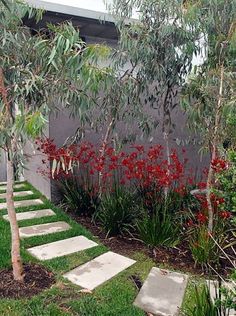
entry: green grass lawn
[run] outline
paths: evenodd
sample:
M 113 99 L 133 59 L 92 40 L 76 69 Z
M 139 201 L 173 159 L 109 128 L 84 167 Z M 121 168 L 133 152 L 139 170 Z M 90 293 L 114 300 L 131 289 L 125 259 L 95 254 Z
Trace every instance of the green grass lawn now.
M 144 281 L 150 270 L 155 265 L 153 261 L 142 253 L 133 253 L 130 257 L 138 261 L 137 263 L 117 276 L 97 288 L 92 294 L 88 293 L 81 293 L 79 287 L 73 285 L 68 281 L 62 278 L 63 273 L 82 264 L 107 251 L 108 249 L 100 243 L 98 246 L 85 251 L 40 263 L 45 266 L 55 274 L 56 282 L 51 288 L 30 299 L 21 299 L 17 300 L 9 299 L 4 299 L 0 300 L 0 316 L 57 316 L 61 315 L 96 316 L 142 316 L 146 315 L 143 311 L 133 306 L 133 302 L 138 292 L 136 286 L 130 279 L 130 275 L 138 275 Z M 99 243 L 97 239 L 93 237 L 91 233 L 74 221 L 60 209 L 56 207 L 30 185 L 26 183 L 24 188 L 19 190 L 31 190 L 35 193 L 26 199 L 41 198 L 45 204 L 36 206 L 18 209 L 18 212 L 38 209 L 51 208 L 58 215 L 43 218 L 23 221 L 19 222 L 20 227 L 56 221 L 65 221 L 71 225 L 72 229 L 65 232 L 56 233 L 48 235 L 29 238 L 24 239 L 21 244 L 22 255 L 24 262 L 39 262 L 26 251 L 26 248 L 75 236 L 83 235 Z M 10 267 L 10 236 L 9 223 L 3 220 L 2 215 L 6 214 L 6 211 L 0 211 L 0 230 L 1 234 L 0 251 L 0 269 Z M 186 302 L 191 296 L 192 281 L 190 282 L 189 287 L 186 293 Z M 14 198 L 19 201 L 27 198 Z

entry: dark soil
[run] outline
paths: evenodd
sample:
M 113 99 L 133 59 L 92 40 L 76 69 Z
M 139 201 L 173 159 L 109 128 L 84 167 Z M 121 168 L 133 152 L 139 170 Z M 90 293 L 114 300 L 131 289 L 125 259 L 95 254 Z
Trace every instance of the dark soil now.
M 24 298 L 28 297 L 28 298 L 38 294 L 39 293 L 44 290 L 51 287 L 51 285 L 55 283 L 54 275 L 42 266 L 35 264 L 28 264 L 24 266 L 24 271 L 25 275 L 24 282 L 19 282 L 14 280 L 13 277 L 12 269 L 8 269 L 0 270 L 0 298 L 12 298 L 16 299 L 24 297 Z
M 190 273 L 194 275 L 209 275 L 209 271 L 203 270 L 200 266 L 196 266 L 194 261 L 192 257 L 186 241 L 182 242 L 175 248 L 157 247 L 153 250 L 151 250 L 139 240 L 133 238 L 121 236 L 106 238 L 106 234 L 103 232 L 101 227 L 92 222 L 90 217 L 78 216 L 77 214 L 70 212 L 69 215 L 76 221 L 88 229 L 93 235 L 98 237 L 102 243 L 108 247 L 113 251 L 122 255 L 128 256 L 135 252 L 143 252 L 155 261 L 157 265 L 163 264 L 176 270 L 179 270 L 186 273 Z M 220 264 L 221 268 L 216 270 L 221 273 L 220 274 L 225 276 L 231 273 L 232 269 L 230 265 L 226 259 L 222 258 Z M 214 271 L 210 271 L 211 275 Z
M 69 213 L 72 218 L 79 223 L 89 230 L 93 235 L 98 237 L 103 244 L 108 247 L 113 251 L 122 255 L 126 255 L 126 256 L 138 251 L 147 253 L 148 255 L 148 250 L 146 246 L 140 241 L 133 238 L 121 236 L 107 238 L 105 233 L 102 230 L 102 228 L 95 224 L 91 221 L 91 218 L 78 216 L 73 213 Z
M 138 290 L 140 290 L 143 284 L 139 277 L 140 276 L 135 275 L 131 275 L 130 278 L 130 280 L 134 283 Z

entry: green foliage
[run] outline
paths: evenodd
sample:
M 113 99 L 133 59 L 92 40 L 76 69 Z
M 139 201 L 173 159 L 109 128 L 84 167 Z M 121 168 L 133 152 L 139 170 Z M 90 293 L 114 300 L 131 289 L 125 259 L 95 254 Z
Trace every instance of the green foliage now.
M 205 284 L 197 286 L 196 285 L 194 289 L 193 302 L 191 302 L 191 306 L 187 306 L 186 311 L 186 315 L 191 316 L 224 316 L 229 315 L 230 308 L 231 309 L 235 310 L 235 293 L 229 288 L 222 285 L 220 279 L 219 283 L 219 287 L 215 286 L 215 297 L 216 297 L 213 301 L 210 294 L 210 284 Z M 215 285 L 219 282 L 215 280 L 216 284 Z
M 162 213 L 166 209 L 171 216 L 178 217 L 178 221 L 181 225 L 185 223 L 187 218 L 195 211 L 199 208 L 199 203 L 197 199 L 190 193 L 192 187 L 186 186 L 183 192 L 178 192 L 174 189 L 169 188 L 168 192 L 164 192 L 163 188 L 160 188 L 155 186 L 144 187 L 146 188 L 138 187 L 136 189 L 136 196 L 138 203 L 144 207 L 149 214 L 155 213 L 157 205 L 162 209 Z
M 194 72 L 188 79 L 182 91 L 182 105 L 184 109 L 188 113 L 189 121 L 188 121 L 190 129 L 200 133 L 204 142 L 204 148 L 208 148 L 212 143 L 215 136 L 217 139 L 217 146 L 220 146 L 226 140 L 230 141 L 231 136 L 235 140 L 234 129 L 232 125 L 235 114 L 236 89 L 235 64 L 235 42 L 236 30 L 235 26 L 236 10 L 236 0 L 201 0 L 199 1 L 188 1 L 186 7 L 185 14 L 185 18 L 193 27 L 198 29 L 202 36 L 201 49 L 203 56 L 205 56 L 204 63 L 196 68 Z M 222 95 L 219 94 L 221 81 L 223 86 Z M 223 78 L 221 72 L 221 67 L 224 67 Z M 218 110 L 215 109 L 219 106 Z
M 16 116 L 16 123 L 15 123 L 17 131 L 21 131 L 26 134 L 27 137 L 34 139 L 39 135 L 42 134 L 43 130 L 45 126 L 48 121 L 46 119 L 39 110 L 35 112 L 27 115 L 26 116 L 22 115 Z
M 126 1 L 120 0 L 114 0 L 111 9 L 118 20 L 117 25 L 120 33 L 119 50 L 116 55 L 117 63 L 125 65 L 128 57 L 135 68 L 134 75 L 137 87 L 134 92 L 136 95 L 136 101 L 140 107 L 146 109 L 145 105 L 149 106 L 153 109 L 157 110 L 156 113 L 152 111 L 152 115 L 148 116 L 146 111 L 140 108 L 141 115 L 139 119 L 139 127 L 147 134 L 160 123 L 164 132 L 167 136 L 173 131 L 174 127 L 172 120 L 172 112 L 176 107 L 178 103 L 176 98 L 178 87 L 184 83 L 187 74 L 191 71 L 192 59 L 199 49 L 196 42 L 200 34 L 184 20 L 183 7 L 182 1 L 170 0 L 172 1 L 158 0 L 130 0 Z M 130 20 L 127 23 L 127 17 L 131 18 L 134 7 L 139 14 L 138 21 Z M 163 116 L 159 123 L 160 112 Z
M 229 211 L 236 213 L 236 154 L 235 150 L 228 150 L 227 154 L 227 158 L 229 162 L 229 168 L 226 170 L 218 174 L 217 175 L 218 188 L 217 192 L 224 197 L 225 201 L 225 208 Z
M 226 255 L 224 252 L 228 247 L 234 246 L 235 242 L 233 237 L 232 239 L 233 227 L 229 219 L 222 218 L 217 214 L 214 215 L 215 223 L 213 229 L 212 234 L 209 233 L 206 224 L 202 223 L 199 223 L 193 226 L 189 231 L 188 239 L 189 243 L 189 247 L 191 251 L 193 258 L 196 264 L 200 265 L 203 269 L 208 270 L 208 264 L 214 264 L 215 266 L 219 266 L 220 260 L 223 256 L 225 260 L 227 260 Z
M 81 40 L 79 32 L 70 22 L 55 26 L 48 25 L 49 37 L 44 30 L 39 30 L 36 34 L 32 35 L 29 28 L 24 25 L 23 19 L 30 18 L 38 22 L 42 17 L 42 11 L 34 9 L 20 1 L 9 1 L 9 10 L 5 9 L 4 14 L 0 16 L 0 67 L 2 71 L 8 104 L 1 93 L 0 98 L 0 147 L 15 153 L 11 155 L 17 162 L 23 162 L 22 149 L 27 139 L 36 137 L 42 133 L 46 124 L 49 113 L 58 110 L 58 106 L 69 107 L 71 112 L 79 115 L 82 123 L 88 119 L 88 109 L 96 104 L 95 92 L 98 88 L 98 82 L 104 72 L 103 68 L 98 66 L 100 59 L 99 54 L 103 51 L 102 60 L 109 50 L 105 47 L 97 45 L 89 47 Z M 89 76 L 93 77 L 93 73 L 97 73 L 93 80 L 88 81 Z M 16 148 L 10 143 L 14 140 Z
M 207 285 L 205 285 L 201 287 L 195 287 L 195 294 L 193 297 L 194 302 L 193 303 L 193 307 L 191 307 L 187 308 L 187 315 L 190 316 L 219 316 L 217 310 L 217 309 L 213 302 L 212 302 L 209 289 Z
M 102 196 L 99 208 L 95 215 L 95 219 L 102 225 L 102 227 L 108 236 L 114 236 L 125 233 L 129 233 L 133 231 L 134 225 L 135 220 L 136 220 L 139 213 L 138 207 L 135 203 L 132 193 L 129 192 L 122 188 L 116 187 L 112 193 L 108 193 Z
M 214 263 L 218 263 L 219 259 L 219 252 L 217 246 L 214 241 L 209 235 L 207 228 L 205 225 L 204 225 L 194 228 L 189 239 L 189 247 L 191 251 L 193 259 L 194 259 L 195 263 L 201 265 L 203 268 L 208 266 L 207 265 L 207 264 Z
M 180 233 L 180 229 L 177 222 L 176 222 L 174 217 L 164 205 L 156 204 L 155 208 L 150 215 L 145 209 L 141 218 L 137 222 L 137 229 L 139 237 L 145 244 L 151 247 L 162 246 L 172 247 L 176 246 L 179 242 Z
M 58 184 L 63 196 L 63 201 L 68 209 L 73 211 L 80 215 L 85 215 L 90 216 L 94 214 L 99 204 L 99 198 L 94 192 L 93 188 L 88 186 L 85 188 L 81 183 L 80 184 L 78 179 L 74 176 L 67 179 L 61 180 Z

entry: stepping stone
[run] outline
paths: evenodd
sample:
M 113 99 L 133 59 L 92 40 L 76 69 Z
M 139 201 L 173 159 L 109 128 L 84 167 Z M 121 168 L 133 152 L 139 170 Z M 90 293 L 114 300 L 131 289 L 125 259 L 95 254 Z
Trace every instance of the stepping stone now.
M 28 200 L 16 201 L 14 202 L 15 208 L 24 207 L 28 207 L 38 205 L 40 205 L 44 203 L 42 200 L 38 199 L 33 199 L 35 200 Z M 0 210 L 8 208 L 7 207 L 7 203 L 3 202 L 5 203 L 0 203 Z
M 216 296 L 220 295 L 218 293 L 219 285 L 218 281 L 207 280 L 207 284 L 209 287 L 210 291 L 210 295 L 213 302 L 219 297 Z M 234 285 L 228 282 L 222 282 L 222 287 L 224 287 L 228 289 L 234 293 L 235 289 L 234 290 Z M 230 309 L 229 312 L 228 316 L 234 316 L 236 315 L 236 311 L 234 309 Z M 221 292 L 222 297 L 224 300 L 224 296 Z
M 13 195 L 15 197 L 23 197 L 28 196 L 34 194 L 32 191 L 21 191 L 17 192 L 14 192 Z M 0 199 L 6 199 L 6 193 L 1 193 L 0 195 Z
M 17 220 L 18 221 L 32 219 L 45 217 L 50 216 L 56 215 L 53 210 L 49 209 L 42 209 L 44 210 L 33 211 L 18 213 L 16 214 Z M 8 215 L 4 215 L 3 218 L 8 221 L 9 221 L 9 217 Z
M 178 315 L 184 296 L 185 291 L 187 284 L 188 276 L 183 274 L 178 273 L 164 270 L 156 268 L 152 268 L 138 295 L 135 300 L 134 305 L 149 313 L 157 315 L 166 316 L 171 316 Z
M 15 184 L 14 187 L 14 189 L 20 189 L 25 187 L 25 184 L 23 183 L 18 183 L 20 184 Z M 6 191 L 7 187 L 6 185 L 1 185 L 0 187 L 0 191 Z
M 71 281 L 73 283 L 83 288 L 91 290 L 95 289 L 98 286 L 102 284 L 106 281 L 110 279 L 122 271 L 134 264 L 136 261 L 120 255 L 110 251 L 96 258 L 81 266 L 80 266 L 65 274 L 64 273 L 64 277 Z
M 43 224 L 30 226 L 19 228 L 20 236 L 22 238 L 37 236 L 45 235 L 69 230 L 71 227 L 70 225 L 65 222 L 61 221 L 60 222 L 56 222 Z
M 78 237 L 74 237 L 67 239 L 58 241 L 27 249 L 32 255 L 40 260 L 48 260 L 57 257 L 59 257 L 67 255 L 84 250 L 97 246 L 98 244 L 90 240 L 83 236 L 76 236 Z

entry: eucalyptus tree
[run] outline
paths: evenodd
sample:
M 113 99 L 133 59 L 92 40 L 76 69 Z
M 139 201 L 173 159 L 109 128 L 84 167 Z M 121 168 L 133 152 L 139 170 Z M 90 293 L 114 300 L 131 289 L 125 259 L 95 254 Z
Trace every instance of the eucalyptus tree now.
M 120 37 L 118 49 L 117 59 L 119 63 L 125 65 L 127 57 L 135 68 L 134 73 L 137 85 L 136 91 L 139 105 L 144 113 L 147 109 L 147 104 L 157 111 L 156 117 L 153 123 L 155 128 L 157 121 L 161 125 L 163 137 L 166 145 L 166 149 L 167 159 L 170 160 L 169 138 L 174 129 L 172 117 L 172 112 L 178 105 L 178 91 L 185 81 L 187 74 L 191 71 L 193 55 L 198 53 L 197 41 L 199 38 L 199 33 L 195 31 L 189 23 L 184 20 L 184 1 L 170 0 L 171 1 L 159 0 L 114 0 L 110 6 L 110 8 L 117 20 L 117 26 L 120 32 Z M 149 129 L 150 118 L 144 122 L 140 121 L 140 125 Z M 136 16 L 136 20 L 132 19 L 134 12 L 137 12 Z
M 220 150 L 225 140 L 228 142 L 235 140 L 235 126 L 236 84 L 236 4 L 236 0 L 202 0 L 198 1 L 190 1 L 186 2 L 185 15 L 186 20 L 192 23 L 193 27 L 198 28 L 205 39 L 205 46 L 201 46 L 206 52 L 205 62 L 197 68 L 194 74 L 190 77 L 186 86 L 183 92 L 183 104 L 189 115 L 189 125 L 199 133 L 199 131 L 204 141 L 204 145 L 210 152 L 211 163 L 220 155 Z M 212 233 L 213 225 L 213 209 L 211 201 L 211 195 L 214 184 L 214 171 L 210 163 L 207 181 L 207 199 L 209 216 L 208 229 Z
M 74 112 L 78 112 L 84 120 L 84 114 L 88 108 L 96 103 L 94 95 L 97 87 L 89 82 L 89 76 L 93 74 L 95 70 L 97 75 L 99 70 L 89 66 L 98 58 L 102 50 L 99 46 L 87 47 L 81 39 L 77 30 L 69 23 L 58 26 L 48 25 L 48 31 L 41 30 L 32 36 L 29 29 L 24 25 L 22 19 L 27 16 L 39 20 L 42 15 L 42 11 L 36 11 L 21 2 L 7 1 L 8 10 L 1 7 L 0 25 L 0 148 L 5 151 L 7 159 L 7 209 L 9 216 L 12 237 L 11 252 L 14 280 L 23 281 L 24 277 L 21 257 L 19 232 L 13 198 L 14 172 L 14 166 L 24 166 L 23 148 L 26 141 L 36 137 L 41 133 L 46 123 L 49 112 L 56 109 L 58 102 L 61 106 L 70 107 Z

